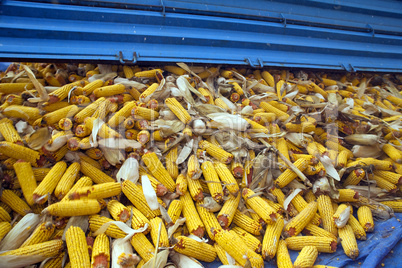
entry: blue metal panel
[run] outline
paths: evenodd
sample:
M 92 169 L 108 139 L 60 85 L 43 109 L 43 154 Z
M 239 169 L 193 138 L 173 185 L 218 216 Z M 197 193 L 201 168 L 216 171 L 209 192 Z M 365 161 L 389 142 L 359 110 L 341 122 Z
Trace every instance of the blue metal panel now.
M 248 64 L 254 66 L 273 66 L 355 70 L 362 71 L 388 71 L 397 72 L 402 70 L 402 3 L 394 1 L 328 1 L 324 0 L 298 1 L 273 1 L 251 0 L 247 1 L 233 0 L 229 2 L 219 0 L 191 1 L 158 1 L 154 0 L 142 1 L 137 0 L 127 1 L 118 0 L 94 1 L 58 0 L 58 4 L 52 4 L 51 0 L 11 1 L 3 0 L 0 4 L 0 59 L 63 60 L 84 60 L 158 62 L 180 62 L 231 64 Z

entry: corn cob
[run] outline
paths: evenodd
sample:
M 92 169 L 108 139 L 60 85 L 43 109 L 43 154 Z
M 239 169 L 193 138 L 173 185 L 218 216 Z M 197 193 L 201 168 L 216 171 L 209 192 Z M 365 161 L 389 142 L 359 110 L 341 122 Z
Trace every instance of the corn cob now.
M 17 195 L 11 190 L 8 190 L 4 189 L 1 196 L 0 197 L 0 201 L 1 201 L 10 207 L 12 210 L 21 215 L 24 216 L 30 212 L 31 212 L 31 209 L 26 202 L 25 202 Z
M 0 142 L 0 153 L 11 158 L 17 159 L 21 159 L 31 163 L 32 166 L 36 167 L 41 164 L 43 162 L 39 153 L 38 152 L 20 145 L 14 144 L 9 142 L 3 141 L 4 142 Z
M 394 184 L 390 182 L 382 177 L 375 175 L 373 175 L 372 178 L 373 179 L 376 181 L 378 187 L 384 189 L 389 192 L 396 192 L 398 189 L 398 187 Z
M 159 209 L 155 210 L 151 210 L 148 205 L 144 195 L 141 188 L 132 182 L 128 180 L 127 180 L 123 182 L 122 186 L 122 190 L 123 192 L 126 196 L 137 209 L 149 219 L 153 218 L 160 215 L 160 211 Z
M 246 204 L 250 206 L 267 224 L 271 224 L 273 223 L 280 217 L 273 208 L 266 203 L 261 197 L 257 196 L 255 196 L 255 193 L 251 190 L 246 188 L 242 190 L 242 195 L 245 200 Z
M 17 118 L 32 122 L 40 118 L 41 118 L 41 113 L 39 109 L 38 108 L 25 106 L 19 105 L 9 105 L 9 106 L 5 108 L 2 112 L 3 115 L 9 117 Z
M 288 251 L 286 242 L 284 240 L 280 240 L 278 244 L 277 253 L 277 264 L 278 268 L 293 268 L 293 264 Z
M 286 169 L 275 181 L 275 186 L 279 188 L 283 188 L 284 187 L 288 184 L 294 179 L 297 178 L 297 174 L 290 169 Z M 309 162 L 305 159 L 302 158 L 297 160 L 296 161 L 294 164 L 299 170 L 303 172 L 307 167 L 308 163 Z
M 231 231 L 236 233 L 238 237 L 240 237 L 242 240 L 247 246 L 248 247 L 257 253 L 261 253 L 262 247 L 262 245 L 259 239 L 239 227 L 233 227 Z
M 36 179 L 35 179 L 31 165 L 29 162 L 25 162 L 20 160 L 16 162 L 13 166 L 15 171 L 25 199 L 28 204 L 28 205 L 32 206 L 34 203 L 33 197 L 33 193 L 37 186 Z
M 241 228 L 254 235 L 260 235 L 262 228 L 261 224 L 257 221 L 254 220 L 246 215 L 242 213 L 237 209 L 233 218 L 233 223 Z
M 217 217 L 219 224 L 224 228 L 229 227 L 229 226 L 233 220 L 234 217 L 241 198 L 240 194 L 236 197 L 232 195 L 229 195 L 229 197 L 225 202 L 220 211 Z
M 89 163 L 85 161 L 82 161 L 80 162 L 81 166 L 81 172 L 85 175 L 89 177 L 97 184 L 107 183 L 111 182 L 115 182 L 115 180 L 109 176 L 104 173 L 100 170 Z
M 237 195 L 239 191 L 239 187 L 237 182 L 226 165 L 220 162 L 215 161 L 214 163 L 214 167 L 220 179 L 225 186 L 232 195 L 237 196 Z
M 204 207 L 203 208 L 204 203 L 202 200 L 201 202 L 197 202 L 196 207 L 199 215 L 204 225 L 208 235 L 211 239 L 212 240 L 214 240 L 212 229 L 220 229 L 221 227 L 217 219 L 214 214 Z
M 187 228 L 191 234 L 193 234 L 199 237 L 203 237 L 205 228 L 203 223 L 198 214 L 195 206 L 191 198 L 189 193 L 185 193 L 187 194 L 180 196 L 180 200 L 182 203 L 183 208 L 182 211 L 183 215 L 186 219 L 186 224 Z
M 166 228 L 162 221 L 162 219 L 158 217 L 156 217 L 150 220 L 151 236 L 152 241 L 156 248 L 157 247 L 169 247 L 169 240 Z M 157 245 L 159 230 L 159 226 L 161 227 L 161 231 L 159 240 L 159 244 Z
M 232 154 L 227 152 L 219 147 L 207 141 L 203 140 L 202 139 L 199 143 L 199 145 L 200 149 L 205 150 L 206 150 L 207 153 L 217 160 L 223 163 L 228 164 L 232 161 L 233 157 L 233 155 Z
M 154 255 L 155 249 L 153 245 L 152 244 L 143 233 L 137 233 L 132 237 L 131 241 L 130 241 L 134 249 L 141 257 L 145 262 L 145 263 L 149 261 Z
M 188 113 L 178 101 L 174 98 L 167 98 L 165 101 L 165 103 L 168 107 L 178 118 L 181 121 L 185 124 L 186 124 L 191 120 L 191 116 Z
M 249 259 L 252 267 L 259 268 L 263 267 L 263 260 L 260 255 L 259 255 L 247 247 L 239 237 L 228 231 L 221 229 L 217 229 L 219 230 L 214 230 L 216 242 L 231 256 L 241 265 L 244 266 Z
M 93 91 L 94 96 L 97 98 L 103 97 L 107 97 L 124 93 L 125 91 L 126 90 L 124 85 L 120 84 L 114 84 L 116 85 L 105 86 L 97 88 Z
M 388 181 L 393 184 L 402 184 L 402 175 L 401 175 L 397 173 L 387 171 L 375 170 L 373 174 L 384 179 Z
M 305 268 L 312 267 L 318 255 L 318 251 L 316 247 L 312 246 L 307 246 L 303 248 L 295 261 L 294 266 L 296 268 Z
M 338 190 L 339 194 L 339 198 L 335 201 L 340 202 L 357 202 L 359 198 L 359 193 L 351 189 L 340 189 Z
M 283 122 L 284 121 L 287 119 L 288 119 L 289 115 L 286 113 L 276 108 L 270 104 L 266 102 L 261 102 L 260 105 L 261 108 L 263 109 L 268 113 L 274 113 L 279 120 Z
M 53 192 L 63 175 L 67 167 L 67 164 L 63 161 L 59 161 L 61 162 L 56 163 L 45 177 L 33 192 L 33 199 L 35 203 L 37 203 L 42 204 L 47 201 L 48 197 L 47 195 L 53 193 Z
M 174 192 L 175 188 L 176 185 L 175 185 L 174 181 L 159 159 L 155 153 L 147 153 L 142 156 L 142 159 L 147 167 L 155 178 L 161 182 L 164 185 L 171 191 Z
M 30 236 L 20 247 L 24 247 L 33 245 L 45 242 L 49 240 L 53 234 L 55 229 L 55 225 L 50 222 L 46 222 L 39 224 Z
M 4 118 L 0 120 L 0 132 L 4 139 L 9 142 L 14 143 L 21 145 L 23 145 L 23 142 L 19 134 L 12 123 L 12 121 L 6 118 Z
M 320 195 L 317 199 L 319 213 L 322 219 L 323 228 L 327 231 L 331 233 L 335 236 L 337 236 L 337 228 L 334 221 L 332 217 L 334 213 L 330 197 L 326 195 Z
M 217 173 L 211 161 L 206 161 L 202 163 L 201 168 L 203 172 L 204 177 L 207 182 L 209 190 L 214 200 L 218 202 L 222 202 L 223 200 L 223 190 Z
M 366 175 L 365 171 L 362 169 L 356 169 L 351 172 L 343 183 L 344 188 L 345 187 L 349 185 L 355 185 L 359 184 L 359 183 Z
M 74 82 L 63 86 L 54 91 L 49 94 L 49 104 L 56 103 L 54 102 L 59 102 L 63 100 L 68 97 L 68 94 L 73 87 L 78 86 L 85 86 L 86 82 L 83 80 L 75 82 Z
M 374 230 L 374 223 L 372 215 L 372 213 L 369 207 L 365 206 L 361 206 L 357 211 L 358 220 L 363 227 L 366 232 L 373 232 Z
M 303 234 L 308 235 L 316 236 L 321 237 L 326 237 L 331 238 L 335 240 L 338 238 L 332 234 L 324 229 L 321 228 L 316 225 L 310 223 L 308 224 L 307 224 L 305 228 L 302 232 Z
M 0 222 L 0 241 L 6 236 L 11 229 L 12 228 L 10 223 L 8 222 Z
M 188 185 L 186 176 L 184 174 L 180 174 L 177 178 L 176 183 L 176 193 L 180 195 L 184 195 L 187 191 L 187 187 Z
M 89 217 L 89 228 L 92 232 L 96 232 L 102 225 L 113 220 L 109 218 L 97 215 L 93 215 Z M 123 238 L 127 235 L 121 229 L 117 227 L 113 224 L 111 224 L 107 229 L 105 232 L 106 235 L 111 237 L 114 238 Z
M 383 204 L 393 209 L 395 211 L 393 212 L 401 213 L 402 211 L 402 201 L 400 200 L 396 200 L 394 201 L 386 201 L 380 202 Z
M 286 226 L 284 232 L 285 237 L 294 236 L 298 235 L 312 219 L 315 215 L 318 206 L 317 202 L 313 201 L 313 202 L 309 203 L 299 214 L 286 224 Z
M 177 179 L 177 178 L 179 174 L 178 165 L 176 164 L 177 156 L 177 146 L 176 146 L 169 150 L 169 151 L 167 155 L 166 156 L 166 168 L 168 172 L 173 179 Z
M 5 222 L 3 221 L 10 222 L 11 222 L 11 217 L 7 211 L 2 207 L 0 207 L 0 222 Z
M 317 248 L 318 252 L 331 253 L 335 252 L 336 250 L 337 244 L 336 240 L 326 237 L 304 236 L 293 236 L 295 237 L 290 237 L 285 240 L 287 245 L 289 249 L 298 251 L 302 249 L 303 247 L 308 246 L 314 246 Z
M 46 114 L 42 117 L 42 124 L 45 125 L 52 125 L 58 123 L 61 119 L 66 118 L 71 118 L 79 112 L 79 107 L 75 105 L 71 105 Z
M 130 216 L 131 215 L 131 211 L 133 215 L 131 223 L 132 228 L 135 229 L 143 228 L 146 225 L 144 224 L 148 224 L 148 228 L 144 231 L 144 234 L 147 234 L 150 230 L 150 222 L 139 210 L 132 206 L 127 206 L 130 212 Z
M 87 248 L 87 244 L 85 234 L 80 227 L 70 226 L 66 233 L 66 240 L 68 252 L 70 258 L 71 266 L 74 267 L 80 267 L 84 268 L 90 267 L 90 257 Z
M 98 213 L 102 209 L 98 201 L 93 199 L 87 199 L 85 200 L 78 200 L 66 202 L 61 202 L 53 204 L 45 208 L 42 212 L 54 216 L 65 217 L 89 215 Z
M 97 100 L 89 105 L 79 112 L 74 116 L 74 121 L 77 123 L 83 123 L 86 118 L 92 116 L 98 108 L 101 103 L 105 101 L 105 98 L 98 98 Z
M 173 224 L 179 219 L 183 208 L 182 202 L 179 200 L 173 200 L 170 204 L 167 212 L 171 219 Z
M 110 200 L 107 205 L 107 208 L 114 220 L 119 221 L 125 222 L 129 220 L 130 214 L 129 210 L 122 204 L 116 200 Z
M 95 239 L 93 246 L 91 261 L 92 268 L 107 268 L 109 267 L 110 259 L 110 251 L 109 238 L 104 234 L 99 234 Z
M 356 239 L 361 240 L 366 240 L 366 233 L 363 227 L 357 219 L 351 214 L 349 217 L 348 224 L 351 227 L 356 238 Z
M 25 90 L 30 90 L 34 88 L 34 85 L 31 83 L 25 83 L 19 82 L 21 83 L 1 83 L 0 86 L 0 93 L 7 94 L 17 93 L 22 92 Z
M 105 139 L 110 138 L 121 138 L 121 135 L 117 132 L 105 124 L 104 125 L 103 123 L 98 132 L 98 136 Z M 89 129 L 93 129 L 93 124 L 95 120 L 95 117 L 90 117 L 86 119 L 85 120 L 85 124 Z
M 57 185 L 55 190 L 55 194 L 58 199 L 62 199 L 70 190 L 78 176 L 80 171 L 80 164 L 76 162 L 74 163 L 73 163 L 69 166 Z
M 296 209 L 299 213 L 303 211 L 307 206 L 308 204 L 300 194 L 298 194 L 292 199 L 291 203 Z M 311 220 L 311 223 L 317 225 L 317 226 L 321 224 L 321 216 L 316 213 Z
M 93 182 L 92 181 L 89 177 L 83 176 L 85 177 L 82 177 L 78 180 L 77 181 L 69 191 L 60 202 L 62 202 L 70 200 L 72 200 L 68 197 L 78 189 L 88 186 L 91 186 Z
M 183 236 L 180 236 L 176 237 L 177 241 L 174 246 L 173 248 L 175 251 L 188 256 L 191 257 L 195 257 L 201 261 L 210 262 L 214 261 L 216 257 L 216 252 L 213 246 L 203 242 L 199 242 L 195 240 L 188 237 Z

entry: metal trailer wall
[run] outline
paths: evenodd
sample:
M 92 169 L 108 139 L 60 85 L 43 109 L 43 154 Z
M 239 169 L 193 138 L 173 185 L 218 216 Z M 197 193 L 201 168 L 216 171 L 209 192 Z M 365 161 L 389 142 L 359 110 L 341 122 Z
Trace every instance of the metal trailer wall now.
M 0 60 L 47 61 L 53 60 L 102 61 L 129 63 L 144 63 L 179 62 L 248 65 L 255 67 L 269 66 L 315 68 L 354 71 L 400 72 L 402 68 L 402 1 L 359 0 L 288 0 L 274 1 L 252 0 L 243 1 L 237 0 L 226 1 L 220 0 L 187 1 L 173 0 L 134 0 L 130 1 L 118 0 L 98 1 L 56 0 L 0 0 Z

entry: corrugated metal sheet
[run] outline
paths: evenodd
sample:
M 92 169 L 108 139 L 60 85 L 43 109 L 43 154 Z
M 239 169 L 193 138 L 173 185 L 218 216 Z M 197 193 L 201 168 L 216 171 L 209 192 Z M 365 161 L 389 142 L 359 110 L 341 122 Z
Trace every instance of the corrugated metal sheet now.
M 84 60 L 119 61 L 128 63 L 143 62 L 180 62 L 232 64 L 247 64 L 254 67 L 273 66 L 332 69 L 355 71 L 384 71 L 397 72 L 402 70 L 402 3 L 398 1 L 334 1 L 324 0 L 298 1 L 294 0 L 272 1 L 253 0 L 243 1 L 235 0 L 173 1 L 159 0 L 141 1 L 137 0 L 127 1 L 118 0 L 98 1 L 58 0 L 56 5 L 53 0 L 10 1 L 0 0 L 0 58 L 4 60 L 15 59 L 28 60 Z

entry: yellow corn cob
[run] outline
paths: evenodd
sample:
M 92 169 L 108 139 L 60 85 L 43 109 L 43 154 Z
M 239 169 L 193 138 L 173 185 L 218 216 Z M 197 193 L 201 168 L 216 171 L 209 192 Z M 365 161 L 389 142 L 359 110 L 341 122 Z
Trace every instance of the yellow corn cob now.
M 252 268 L 261 268 L 264 266 L 262 257 L 247 247 L 243 241 L 238 237 L 234 234 L 228 231 L 221 229 L 217 229 L 219 230 L 214 230 L 216 242 L 231 256 L 241 265 L 244 266 L 249 259 Z
M 0 207 L 0 222 L 6 221 L 7 222 L 11 222 L 11 217 L 7 211 L 2 207 Z M 1 242 L 1 238 L 0 240 Z
M 52 125 L 58 123 L 61 119 L 66 118 L 71 118 L 78 113 L 80 109 L 77 105 L 71 105 L 46 114 L 42 117 L 42 125 Z
M 36 204 L 37 203 L 42 204 L 47 201 L 48 197 L 47 196 L 48 194 L 52 194 L 57 185 L 62 177 L 67 167 L 67 164 L 63 161 L 59 161 L 61 162 L 56 163 L 45 177 L 33 192 L 33 198 Z
M 248 247 L 257 253 L 261 253 L 262 247 L 262 245 L 259 239 L 239 227 L 233 227 L 231 231 L 235 232 L 242 240 Z
M 156 90 L 159 86 L 159 84 L 155 83 L 154 83 L 146 89 L 139 97 L 139 100 L 142 102 L 146 102 L 150 97 Z
M 320 87 L 313 82 L 309 84 L 308 87 L 309 90 L 314 92 L 317 93 L 321 94 L 326 100 L 328 96 L 328 93 L 325 91 Z
M 269 130 L 264 126 L 258 123 L 247 118 L 244 118 L 249 124 L 251 128 L 249 131 L 252 133 L 262 133 L 269 134 Z
M 151 210 L 148 205 L 144 195 L 141 188 L 132 182 L 128 180 L 127 180 L 123 182 L 122 186 L 122 190 L 123 192 L 126 196 L 137 209 L 149 219 L 153 218 L 160 215 L 160 211 L 159 209 L 155 210 Z
M 137 135 L 137 141 L 143 145 L 144 145 L 150 140 L 150 136 L 151 136 L 148 130 L 141 130 Z
M 264 79 L 268 86 L 273 87 L 275 86 L 275 84 L 273 76 L 267 71 L 263 71 L 261 74 L 262 78 Z
M 66 239 L 67 247 L 72 267 L 80 267 L 84 268 L 90 267 L 90 257 L 88 252 L 86 239 L 85 234 L 81 228 L 74 226 L 70 226 L 66 233 Z
M 296 268 L 305 268 L 312 267 L 318 256 L 318 251 L 316 247 L 312 246 L 307 246 L 303 248 L 295 261 L 294 266 Z
M 192 179 L 187 176 L 187 180 L 188 190 L 191 196 L 194 201 L 201 201 L 204 199 L 203 190 L 202 184 L 200 179 Z
M 212 230 L 215 229 L 220 229 L 221 227 L 217 219 L 214 214 L 201 205 L 205 204 L 204 203 L 202 200 L 201 202 L 197 202 L 196 208 L 201 219 L 205 226 L 206 232 L 207 230 L 208 236 L 212 239 L 210 240 L 214 240 L 214 236 Z
M 182 211 L 183 207 L 182 201 L 178 200 L 172 200 L 172 202 L 170 204 L 167 212 L 171 219 L 173 224 L 179 219 Z
M 55 194 L 58 199 L 62 199 L 69 191 L 70 190 L 79 174 L 80 170 L 80 164 L 76 162 L 74 163 L 73 163 L 69 166 L 57 185 L 56 189 L 55 190 Z
M 214 243 L 214 248 L 220 261 L 221 261 L 223 265 L 229 265 L 228 256 L 226 255 L 228 255 L 226 251 L 219 245 L 216 243 Z
M 278 248 L 278 243 L 280 239 L 280 236 L 284 227 L 284 222 L 282 218 L 279 218 L 276 223 L 271 225 L 267 225 L 267 229 L 266 230 L 263 241 L 262 254 L 264 259 L 267 260 L 273 259 L 275 255 Z
M 96 232 L 102 225 L 113 220 L 109 218 L 100 216 L 98 215 L 93 215 L 89 217 L 89 228 L 92 232 Z M 123 238 L 127 235 L 122 230 L 113 224 L 111 224 L 107 229 L 105 232 L 106 235 L 111 237 L 114 238 Z
M 402 151 L 401 151 L 397 149 L 393 146 L 390 144 L 384 144 L 382 148 L 383 151 L 394 161 L 400 164 L 402 164 Z
M 134 107 L 136 107 L 136 102 L 134 101 L 132 101 L 127 103 L 117 112 L 109 119 L 108 124 L 111 127 L 116 127 L 120 124 L 128 117 L 131 115 L 131 112 Z
M 109 176 L 104 173 L 100 170 L 89 163 L 85 161 L 81 161 L 81 172 L 85 175 L 91 178 L 95 183 L 100 184 L 110 182 L 115 182 L 115 180 Z
M 7 94 L 17 93 L 22 92 L 25 90 L 30 90 L 34 88 L 34 85 L 31 83 L 1 83 L 0 86 L 0 93 Z
M 86 199 L 84 200 L 77 200 L 66 202 L 61 202 L 53 204 L 45 208 L 42 212 L 54 216 L 64 217 L 77 216 L 90 215 L 98 213 L 102 209 L 98 201 L 94 199 Z
M 273 208 L 266 203 L 260 196 L 255 196 L 255 193 L 251 190 L 246 188 L 242 190 L 242 196 L 244 199 L 247 205 L 249 205 L 267 224 L 271 224 L 273 223 L 280 217 Z
M 43 222 L 37 226 L 33 232 L 30 236 L 20 247 L 24 247 L 33 245 L 45 242 L 49 240 L 53 234 L 55 229 L 55 225 L 50 222 Z
M 298 177 L 296 173 L 295 173 L 290 169 L 286 169 L 275 181 L 275 183 L 276 187 L 281 188 L 285 187 L 288 184 L 294 179 Z M 308 162 L 308 160 L 301 158 L 292 163 L 301 171 L 303 171 L 307 168 Z
M 71 89 L 76 86 L 85 86 L 86 82 L 87 81 L 82 80 L 80 81 L 74 82 L 63 86 L 54 91 L 49 94 L 49 104 L 50 104 L 61 101 L 68 97 L 68 95 Z
M 376 170 L 387 170 L 389 171 L 393 169 L 393 166 L 391 161 L 384 160 L 380 160 L 373 158 L 360 158 L 356 159 L 356 161 L 349 162 L 346 167 L 349 167 L 357 165 L 368 166 L 372 164 L 373 164 Z
M 17 161 L 18 160 L 13 158 L 9 158 L 3 161 L 3 165 L 7 170 L 11 170 L 14 169 L 13 166 Z
M 366 232 L 373 232 L 374 230 L 374 223 L 372 213 L 369 207 L 365 206 L 361 206 L 357 211 L 358 220 L 363 227 Z
M 4 189 L 1 196 L 0 197 L 0 201 L 1 201 L 10 207 L 12 210 L 21 215 L 24 216 L 28 213 L 32 211 L 31 210 L 27 203 L 24 201 L 16 194 L 11 190 L 8 190 Z
M 1 112 L 4 116 L 17 118 L 32 122 L 40 118 L 41 117 L 41 113 L 39 109 L 37 108 L 19 105 L 9 105 Z
M 104 83 L 103 80 L 99 79 L 89 83 L 83 87 L 82 88 L 78 88 L 73 92 L 76 94 L 82 94 L 88 96 L 96 89 L 102 87 Z
M 47 174 L 50 170 L 50 168 L 34 168 L 33 171 L 34 176 L 37 182 L 38 181 L 42 181 Z
M 225 228 L 229 226 L 233 220 L 235 216 L 236 211 L 240 201 L 241 196 L 239 195 L 236 197 L 232 195 L 229 195 L 229 198 L 226 200 L 217 216 L 218 221 L 221 226 Z
M 143 233 L 137 233 L 132 237 L 131 242 L 132 245 L 134 249 L 141 257 L 145 262 L 145 263 L 149 261 L 154 255 L 155 249 L 153 245 L 152 244 Z
M 232 161 L 233 157 L 233 155 L 232 154 L 227 152 L 219 147 L 207 141 L 203 140 L 202 139 L 199 143 L 199 145 L 200 149 L 208 151 L 207 152 L 207 153 L 217 160 L 223 163 L 228 164 Z
M 214 102 L 215 105 L 225 110 L 225 111 L 229 111 L 230 109 L 228 105 L 220 98 L 216 98 Z
M 194 154 L 190 156 L 187 163 L 188 168 L 187 171 L 187 177 L 190 179 L 197 179 L 201 176 L 202 170 L 201 172 L 199 161 L 196 155 Z
M 324 229 L 329 232 L 333 234 L 335 236 L 337 236 L 337 228 L 334 221 L 332 217 L 334 213 L 330 197 L 326 195 L 320 195 L 317 199 L 319 213 L 322 219 L 322 224 Z
M 180 76 L 186 74 L 187 72 L 183 69 L 177 66 L 164 66 L 164 70 Z
M 263 125 L 263 124 L 267 123 L 271 123 L 271 122 L 275 121 L 276 117 L 275 113 L 274 113 L 258 112 L 260 113 L 255 113 L 253 117 L 253 120 L 258 123 Z
M 95 239 L 94 241 L 92 253 L 91 262 L 92 268 L 107 268 L 109 267 L 110 259 L 110 251 L 109 238 L 104 234 L 99 234 Z
M 0 222 L 0 241 L 6 236 L 11 229 L 12 228 L 10 223 L 8 222 Z
M 359 197 L 359 193 L 351 189 L 339 189 L 339 198 L 335 201 L 340 202 L 354 202 L 358 201 Z
M 186 176 L 184 174 L 180 174 L 177 178 L 176 183 L 176 193 L 180 195 L 184 195 L 187 191 L 187 187 L 188 185 Z
M 293 268 L 293 264 L 288 251 L 286 242 L 284 240 L 280 240 L 278 244 L 277 253 L 277 264 L 278 268 Z
M 260 105 L 260 107 L 264 109 L 267 113 L 274 113 L 279 120 L 283 122 L 284 121 L 287 119 L 288 119 L 289 115 L 286 113 L 276 108 L 270 104 L 266 102 L 261 102 Z
M 85 151 L 85 153 L 86 155 L 95 160 L 99 160 L 104 156 L 102 150 L 101 150 L 97 148 L 91 148 Z
M 0 120 L 0 132 L 4 139 L 9 142 L 14 143 L 21 145 L 23 145 L 23 142 L 19 134 L 16 130 L 12 122 L 12 121 L 7 118 L 2 118 L 4 119 Z
M 260 235 L 261 230 L 262 232 L 262 227 L 260 223 L 259 222 L 254 220 L 246 215 L 242 213 L 237 209 L 234 215 L 233 219 L 233 223 L 245 230 L 254 235 Z
M 178 101 L 174 98 L 167 98 L 165 101 L 165 103 L 169 108 L 178 118 L 181 121 L 185 124 L 186 124 L 191 120 L 191 116 L 188 113 Z
M 375 170 L 374 173 L 374 175 L 378 176 L 388 181 L 393 184 L 402 184 L 402 175 L 401 175 L 397 173 L 387 171 Z
M 183 208 L 182 211 L 183 215 L 186 219 L 186 224 L 187 228 L 191 234 L 193 234 L 199 237 L 203 237 L 205 228 L 203 223 L 198 214 L 195 206 L 191 198 L 189 193 L 188 192 L 184 195 L 180 196 L 180 200 L 182 203 Z
M 29 162 L 17 161 L 13 166 L 15 171 L 25 199 L 27 203 L 31 206 L 34 204 L 33 195 L 33 193 L 37 186 L 36 179 L 35 179 L 31 165 Z
M 89 186 L 91 186 L 93 182 L 92 181 L 89 177 L 85 176 L 83 177 L 81 177 L 72 187 L 69 191 L 60 202 L 62 202 L 72 200 L 68 197 L 73 193 L 78 189 L 83 188 Z
M 158 112 L 151 109 L 146 108 L 137 106 L 132 111 L 132 115 L 134 115 L 139 117 L 142 119 L 148 120 L 152 121 L 157 119 L 159 117 L 159 113 Z
M 92 116 L 98 108 L 100 104 L 104 102 L 105 100 L 105 98 L 98 98 L 97 100 L 89 105 L 79 112 L 74 116 L 74 121 L 77 123 L 83 123 L 86 118 Z
M 398 187 L 394 184 L 390 182 L 382 177 L 375 175 L 373 175 L 372 178 L 373 179 L 376 181 L 378 187 L 384 189 L 389 192 L 396 192 L 398 189 Z
M 327 237 L 305 236 L 293 236 L 295 237 L 290 237 L 285 240 L 287 245 L 289 249 L 298 251 L 302 249 L 303 247 L 308 246 L 315 246 L 319 252 L 332 253 L 336 251 L 337 244 L 336 240 Z
M 148 227 L 146 231 L 144 231 L 144 234 L 147 234 L 150 230 L 150 221 L 137 209 L 133 206 L 127 206 L 130 212 L 130 216 L 131 215 L 131 211 L 133 215 L 131 225 L 133 229 L 137 229 L 141 228 L 145 226 L 145 224 L 148 224 Z
M 214 100 L 213 96 L 208 89 L 202 88 L 198 88 L 198 91 L 204 96 L 206 101 L 203 101 L 204 103 L 209 104 L 214 104 Z
M 100 87 L 94 90 L 93 93 L 94 94 L 96 98 L 103 97 L 107 97 L 115 95 L 124 93 L 125 91 L 125 86 L 121 84 L 115 84 L 113 85 Z
M 153 177 L 145 172 L 145 170 L 142 170 L 142 167 L 140 167 L 140 172 L 139 170 L 140 176 L 146 175 L 150 181 L 152 186 L 153 187 L 155 191 L 157 196 L 164 196 L 168 191 L 168 189 L 166 187 Z
M 117 132 L 105 124 L 102 124 L 102 125 L 99 130 L 98 135 L 100 137 L 105 139 L 110 138 L 121 138 L 121 135 Z M 95 120 L 95 118 L 94 117 L 90 117 L 85 120 L 85 124 L 88 128 L 93 129 L 93 123 Z
M 390 101 L 396 105 L 400 107 L 402 106 L 402 102 L 401 99 L 392 95 L 390 95 L 385 98 Z
M 313 201 L 317 200 L 317 199 L 313 192 L 311 191 L 313 190 L 310 190 L 306 192 L 304 196 L 305 200 L 309 203 Z
M 142 159 L 147 167 L 154 177 L 158 180 L 170 190 L 170 191 L 174 192 L 175 188 L 175 183 L 174 181 L 157 156 L 154 152 L 150 153 L 147 153 L 142 156 Z
M 138 77 L 155 77 L 157 72 L 163 73 L 161 72 L 164 72 L 160 69 L 151 69 L 153 70 L 140 71 L 135 73 L 135 76 Z
M 134 75 L 134 73 L 132 67 L 125 65 L 123 67 L 123 71 L 125 76 L 127 79 L 131 79 Z
M 315 215 L 318 206 L 317 202 L 313 201 L 314 202 L 309 203 L 300 213 L 289 222 L 286 224 L 284 235 L 287 237 L 291 236 L 295 236 L 299 234 L 312 219 Z
M 218 202 L 222 202 L 223 200 L 223 189 L 217 173 L 211 161 L 204 161 L 201 166 L 201 168 L 203 172 L 204 177 L 207 182 L 210 193 L 214 200 Z
M 92 129 L 88 128 L 90 127 L 84 124 L 81 124 L 76 127 L 75 132 L 76 136 L 82 138 L 88 136 L 92 133 Z
M 209 76 L 217 71 L 217 68 L 213 67 L 209 68 L 202 72 L 197 75 L 202 79 L 208 78 Z
M 187 256 L 196 258 L 199 260 L 207 262 L 211 262 L 215 260 L 216 256 L 216 252 L 213 246 L 203 242 L 199 242 L 191 238 L 183 236 L 180 236 L 176 237 L 177 241 L 174 246 L 173 249 L 177 252 L 178 252 Z
M 114 220 L 119 221 L 125 222 L 129 220 L 130 214 L 129 210 L 122 204 L 119 201 L 115 200 L 110 200 L 107 205 L 107 208 Z
M 346 255 L 352 259 L 356 259 L 359 255 L 359 251 L 355 236 L 352 228 L 348 225 L 347 225 L 342 228 L 339 228 L 338 233 L 339 231 L 339 236 L 341 239 L 341 243 L 343 248 Z
M 356 185 L 364 178 L 366 174 L 364 170 L 362 169 L 356 169 L 351 172 L 343 183 L 344 188 L 345 187 L 349 185 Z
M 55 268 L 62 267 L 62 264 L 65 254 L 64 252 L 60 253 L 58 255 L 51 259 L 47 261 L 46 262 L 43 266 L 43 268 Z M 66 265 L 65 267 L 67 267 Z
M 42 162 L 40 158 L 40 154 L 38 152 L 20 145 L 14 144 L 9 142 L 3 141 L 4 142 L 0 142 L 0 153 L 11 158 L 17 159 L 21 159 L 30 162 L 33 166 L 37 167 L 40 162 Z
M 160 217 L 156 217 L 150 220 L 150 227 L 151 231 L 150 232 L 152 241 L 155 247 L 169 247 L 169 241 L 167 231 L 165 226 L 163 223 L 162 219 Z M 159 244 L 157 245 L 158 236 L 159 232 L 159 228 L 161 225 L 161 231 L 159 240 Z
M 308 204 L 300 194 L 298 194 L 292 199 L 291 203 L 296 209 L 299 213 L 302 211 L 306 208 Z M 321 221 L 321 217 L 317 214 L 315 214 L 311 220 L 311 223 L 317 225 L 317 226 L 320 225 Z
M 366 240 L 366 233 L 363 227 L 355 217 L 351 214 L 349 217 L 348 224 L 353 230 L 354 236 L 355 234 L 356 239 L 361 240 Z
M 338 239 L 333 234 L 321 228 L 316 225 L 309 223 L 309 225 L 308 223 L 303 231 L 303 234 L 308 235 L 316 236 L 321 237 L 326 237 L 331 238 L 335 240 Z
M 138 135 L 139 131 L 134 129 L 128 129 L 127 131 L 126 129 L 125 136 L 126 138 L 132 140 L 136 140 Z
M 166 168 L 168 172 L 173 179 L 177 179 L 178 175 L 179 175 L 178 166 L 176 163 L 177 157 L 177 146 L 176 146 L 169 150 L 169 151 L 166 156 Z
M 395 211 L 393 212 L 401 213 L 402 211 L 402 201 L 400 200 L 396 200 L 394 201 L 386 201 L 380 202 L 383 204 L 393 209 Z
M 336 167 L 345 167 L 349 158 L 353 157 L 353 154 L 350 152 L 346 150 L 344 150 L 339 153 L 337 158 L 336 161 Z

